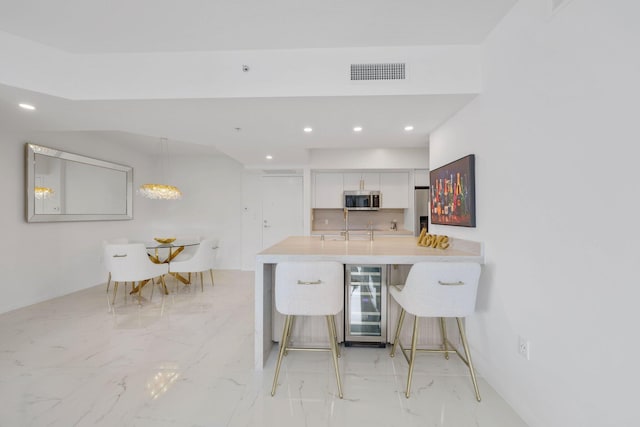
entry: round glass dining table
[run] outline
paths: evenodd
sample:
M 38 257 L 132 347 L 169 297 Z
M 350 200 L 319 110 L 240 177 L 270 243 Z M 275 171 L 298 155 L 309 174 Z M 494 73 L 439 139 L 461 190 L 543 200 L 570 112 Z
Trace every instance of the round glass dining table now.
M 178 239 L 170 243 L 162 243 L 155 241 L 149 242 L 144 242 L 145 246 L 148 251 L 152 251 L 149 255 L 149 259 L 155 263 L 169 263 L 187 247 L 199 246 L 200 242 L 199 240 L 189 239 Z M 190 273 L 188 278 L 178 273 L 172 272 L 168 273 L 184 284 L 190 284 Z M 131 292 L 133 294 L 138 291 L 138 287 L 134 286 Z M 139 286 L 143 286 L 149 281 L 147 280 L 142 282 Z M 168 292 L 165 287 L 165 294 L 168 294 Z
M 145 246 L 148 250 L 152 250 L 155 252 L 149 255 L 151 260 L 156 263 L 169 263 L 187 247 L 196 246 L 200 244 L 200 240 L 186 239 L 178 239 L 170 243 L 160 243 L 156 241 L 150 242 L 145 242 Z M 162 250 L 166 249 L 167 252 L 163 251 Z M 165 252 L 166 255 L 161 253 Z

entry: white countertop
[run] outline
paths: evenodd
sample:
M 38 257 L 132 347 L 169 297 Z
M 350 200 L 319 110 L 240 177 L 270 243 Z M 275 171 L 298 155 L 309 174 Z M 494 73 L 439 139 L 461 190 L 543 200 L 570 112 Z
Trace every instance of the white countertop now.
M 417 246 L 417 237 L 376 237 L 373 241 L 367 240 L 323 240 L 318 236 L 292 236 L 264 250 L 257 255 L 257 261 L 263 263 L 275 263 L 285 261 L 307 260 L 326 261 L 338 261 L 344 263 L 371 263 L 373 258 L 377 264 L 410 264 L 421 261 L 465 261 L 484 262 L 483 246 L 479 242 L 450 238 L 450 247 L 444 250 L 427 247 Z

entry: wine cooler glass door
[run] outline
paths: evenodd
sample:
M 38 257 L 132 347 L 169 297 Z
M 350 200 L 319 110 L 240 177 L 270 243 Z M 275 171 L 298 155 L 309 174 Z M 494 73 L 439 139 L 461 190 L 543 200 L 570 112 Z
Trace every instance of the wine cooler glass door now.
M 348 323 L 346 329 L 346 342 L 373 342 L 382 343 L 386 342 L 386 291 L 385 268 L 379 265 L 348 265 L 347 270 L 347 298 L 348 310 L 346 318 Z

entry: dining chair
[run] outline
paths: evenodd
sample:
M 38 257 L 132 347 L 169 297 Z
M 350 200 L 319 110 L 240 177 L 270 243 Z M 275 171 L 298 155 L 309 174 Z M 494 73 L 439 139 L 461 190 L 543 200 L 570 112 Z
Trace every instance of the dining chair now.
M 119 282 L 125 282 L 125 293 L 126 291 L 126 282 L 139 282 L 138 287 L 138 295 L 141 296 L 141 292 L 144 282 L 158 277 L 166 293 L 166 285 L 163 276 L 168 273 L 168 264 L 157 264 L 151 261 L 148 256 L 144 243 L 129 243 L 127 244 L 106 244 L 104 251 L 105 253 L 104 258 L 111 273 L 111 278 L 114 282 L 113 303 L 114 305 Z
M 283 358 L 290 350 L 323 351 L 331 351 L 339 397 L 343 398 L 342 384 L 338 364 L 339 353 L 336 332 L 335 316 L 344 308 L 344 269 L 343 264 L 336 262 L 283 262 L 276 265 L 275 276 L 275 303 L 277 311 L 286 316 L 279 350 L 277 363 L 272 386 L 271 395 L 275 395 Z M 326 316 L 330 348 L 304 348 L 290 346 L 291 333 L 295 316 Z
M 199 273 L 201 285 L 201 290 L 204 291 L 203 278 L 203 272 L 210 271 L 212 287 L 214 283 L 213 269 L 215 265 L 216 256 L 218 248 L 218 239 L 208 238 L 204 238 L 200 243 L 191 257 L 181 259 L 178 257 L 169 263 L 169 272 L 178 274 L 181 273 L 188 273 L 190 283 L 191 273 Z
M 102 240 L 102 257 L 101 261 L 105 269 L 107 270 L 108 274 L 107 287 L 106 291 L 108 294 L 111 280 L 111 272 L 107 266 L 107 261 L 104 257 L 104 249 L 106 245 L 111 244 L 124 244 L 128 243 L 128 238 L 124 237 L 116 238 L 108 240 Z
M 481 400 L 480 394 L 463 323 L 463 319 L 474 312 L 478 285 L 481 268 L 478 263 L 436 262 L 421 262 L 413 265 L 403 287 L 395 286 L 389 287 L 389 293 L 401 308 L 390 357 L 394 357 L 397 345 L 399 346 L 409 365 L 405 395 L 409 399 L 415 360 L 416 352 L 444 353 L 447 360 L 450 352 L 455 352 L 468 367 L 475 392 L 477 401 Z M 418 326 L 420 317 L 437 317 L 440 321 L 442 340 L 441 348 L 433 349 L 417 349 Z M 456 318 L 458 329 L 464 352 L 464 356 L 447 338 L 445 318 Z M 414 316 L 412 341 L 410 349 L 405 349 L 400 341 L 401 329 L 406 313 Z

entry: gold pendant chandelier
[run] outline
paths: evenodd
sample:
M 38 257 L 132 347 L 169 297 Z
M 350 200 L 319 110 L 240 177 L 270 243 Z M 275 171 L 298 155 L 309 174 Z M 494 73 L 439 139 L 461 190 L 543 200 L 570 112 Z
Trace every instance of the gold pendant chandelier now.
M 167 184 L 149 183 L 145 184 L 142 184 L 137 191 L 144 197 L 149 199 L 166 200 L 172 200 L 181 199 L 182 195 L 181 191 L 175 186 Z M 168 152 L 168 142 L 167 138 L 161 138 L 160 148 L 161 154 L 161 159 L 162 163 L 161 168 L 162 176 L 164 177 L 168 168 L 169 163 Z
M 147 198 L 152 199 L 162 199 L 171 200 L 180 199 L 182 195 L 181 191 L 176 187 L 171 185 L 163 184 L 155 184 L 142 184 L 138 190 L 141 195 Z

